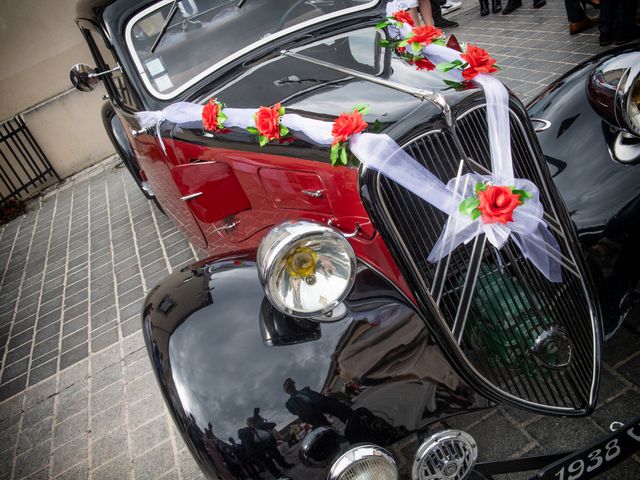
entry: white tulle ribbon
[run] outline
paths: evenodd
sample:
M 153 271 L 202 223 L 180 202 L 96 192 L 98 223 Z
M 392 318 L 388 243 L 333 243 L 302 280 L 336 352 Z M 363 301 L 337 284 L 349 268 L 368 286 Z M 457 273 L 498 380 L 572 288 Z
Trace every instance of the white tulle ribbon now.
M 488 242 L 500 250 L 511 236 L 525 258 L 529 259 L 546 278 L 553 282 L 561 282 L 561 257 L 559 245 L 543 219 L 543 209 L 537 188 L 530 180 L 514 178 L 509 123 L 509 95 L 503 84 L 488 74 L 479 74 L 472 80 L 484 89 L 492 171 L 492 175 L 465 174 L 452 179 L 446 184 L 408 154 L 392 139 L 384 134 L 365 133 L 353 135 L 349 141 L 350 150 L 364 165 L 381 173 L 448 215 L 444 229 L 428 256 L 428 261 L 437 262 L 444 258 L 460 245 L 469 242 L 479 235 L 484 234 Z M 478 182 L 511 187 L 528 192 L 532 196 L 513 211 L 513 221 L 506 223 L 486 223 L 480 218 L 474 220 L 459 210 L 460 202 L 475 194 L 475 187 Z M 179 101 L 158 112 L 139 112 L 136 116 L 141 129 L 155 126 L 160 145 L 165 149 L 160 132 L 160 125 L 165 120 L 179 125 L 202 121 L 202 105 Z M 280 122 L 298 136 L 304 136 L 315 144 L 327 146 L 333 143 L 332 123 L 308 118 L 295 114 L 284 114 Z M 223 108 L 227 117 L 222 127 L 244 129 L 255 126 L 254 116 L 257 109 Z M 433 44 L 423 48 L 424 55 L 434 63 L 462 60 L 459 51 Z M 405 38 L 412 29 L 404 23 L 395 33 Z M 387 10 L 389 15 L 397 11 L 400 1 L 389 2 Z M 463 80 L 460 71 L 451 69 L 447 74 L 457 81 Z

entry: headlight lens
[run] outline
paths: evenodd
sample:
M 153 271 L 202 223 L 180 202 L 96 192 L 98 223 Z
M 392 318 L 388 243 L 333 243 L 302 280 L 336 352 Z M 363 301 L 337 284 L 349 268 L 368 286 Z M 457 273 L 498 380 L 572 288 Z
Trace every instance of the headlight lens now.
M 628 99 L 627 109 L 627 113 L 629 121 L 630 126 L 634 133 L 640 136 L 640 75 L 636 80 Z
M 372 445 L 363 445 L 349 450 L 337 459 L 332 466 L 328 478 L 330 480 L 398 480 L 398 472 L 396 464 L 391 455 L 385 450 L 379 447 Z
M 330 227 L 309 221 L 286 222 L 273 229 L 262 241 L 259 248 L 257 261 L 261 279 L 267 296 L 273 305 L 284 314 L 301 317 L 314 317 L 323 315 L 332 310 L 347 296 L 353 284 L 356 268 L 356 259 L 354 251 L 344 236 Z

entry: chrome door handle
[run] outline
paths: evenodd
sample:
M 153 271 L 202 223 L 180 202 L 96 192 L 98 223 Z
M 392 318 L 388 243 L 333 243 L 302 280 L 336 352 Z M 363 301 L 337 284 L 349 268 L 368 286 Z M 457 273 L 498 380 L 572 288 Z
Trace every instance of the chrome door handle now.
M 194 198 L 196 198 L 202 195 L 204 193 L 202 192 L 197 192 L 184 196 L 180 197 L 180 200 L 184 201 L 188 201 Z
M 530 118 L 531 122 L 534 123 L 538 123 L 542 125 L 538 126 L 534 126 L 534 132 L 538 133 L 546 130 L 552 126 L 551 122 L 547 120 L 540 118 Z
M 317 190 L 302 190 L 302 194 L 303 193 L 308 196 L 315 198 L 322 198 L 323 196 L 324 191 L 321 189 Z

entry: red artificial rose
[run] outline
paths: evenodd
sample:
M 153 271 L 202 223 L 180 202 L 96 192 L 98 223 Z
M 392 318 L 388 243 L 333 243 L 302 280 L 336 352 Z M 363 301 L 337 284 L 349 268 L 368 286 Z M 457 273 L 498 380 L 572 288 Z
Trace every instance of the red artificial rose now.
M 513 212 L 522 202 L 520 195 L 513 193 L 509 187 L 501 186 L 495 186 L 487 185 L 485 190 L 480 190 L 478 193 L 479 204 L 478 209 L 482 214 L 482 221 L 487 224 L 498 223 L 506 224 L 508 222 L 513 221 Z
M 210 99 L 208 103 L 203 107 L 202 114 L 202 119 L 204 130 L 215 131 L 219 129 L 218 114 L 219 116 L 219 105 L 215 99 Z
M 413 19 L 408 11 L 404 10 L 400 10 L 393 13 L 392 16 L 396 21 L 408 24 L 413 27 L 415 24 Z
M 396 53 L 400 55 L 404 55 L 406 52 L 406 47 L 404 46 L 403 46 L 396 47 Z
M 412 30 L 412 36 L 408 40 L 409 43 L 419 43 L 422 45 L 426 46 L 430 44 L 435 40 L 441 37 L 443 34 L 442 30 L 431 25 L 424 25 L 422 26 L 414 27 Z
M 479 47 L 469 44 L 465 53 L 461 54 L 461 58 L 467 62 L 469 66 L 463 70 L 462 74 L 465 79 L 470 80 L 481 73 L 485 73 L 489 74 L 498 70 L 494 65 L 497 61 L 490 57 L 489 53 L 485 50 Z
M 418 70 L 424 70 L 431 71 L 435 69 L 436 67 L 431 61 L 425 58 L 423 58 L 414 62 L 414 63 Z
M 332 128 L 333 141 L 333 145 L 344 143 L 351 135 L 362 132 L 368 125 L 363 119 L 361 112 L 355 110 L 349 113 L 342 113 L 335 121 Z
M 265 137 L 269 140 L 278 139 L 280 138 L 280 115 L 279 111 L 281 108 L 281 104 L 277 103 L 272 107 L 260 107 L 255 115 L 255 124 L 259 134 Z

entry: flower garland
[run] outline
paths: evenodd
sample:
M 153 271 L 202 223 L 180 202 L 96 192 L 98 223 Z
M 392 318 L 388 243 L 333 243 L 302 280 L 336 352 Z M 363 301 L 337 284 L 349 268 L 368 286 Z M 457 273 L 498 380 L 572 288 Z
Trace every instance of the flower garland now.
M 400 10 L 392 13 L 383 21 L 375 25 L 378 30 L 386 29 L 397 32 L 393 40 L 381 40 L 380 45 L 387 48 L 392 48 L 399 56 L 419 70 L 431 71 L 436 70 L 446 73 L 455 70 L 461 71 L 462 81 L 443 80 L 447 87 L 460 91 L 471 88 L 471 80 L 481 73 L 492 74 L 500 69 L 495 61 L 486 50 L 473 44 L 459 43 L 453 34 L 447 41 L 446 35 L 442 30 L 432 25 L 426 25 L 416 26 L 408 11 Z M 426 57 L 424 50 L 429 45 L 445 46 L 460 52 L 462 60 L 457 60 L 435 64 Z
M 498 186 L 492 185 L 487 182 L 477 182 L 474 189 L 474 195 L 467 197 L 460 203 L 459 208 L 460 213 L 469 216 L 471 220 L 475 220 L 480 217 L 483 223 L 487 224 L 498 223 L 506 224 L 514 221 L 513 214 L 517 207 L 524 204 L 526 200 L 533 198 L 532 194 L 526 190 L 522 189 L 518 189 L 514 186 Z
M 419 70 L 438 71 L 451 77 L 443 80 L 447 87 L 459 90 L 478 85 L 484 90 L 487 107 L 487 120 L 491 159 L 491 175 L 466 174 L 450 179 L 446 184 L 407 153 L 390 136 L 380 133 L 367 133 L 366 107 L 356 107 L 339 115 L 333 123 L 288 113 L 280 103 L 255 110 L 229 108 L 214 97 L 204 106 L 186 102 L 178 102 L 158 112 L 140 112 L 136 113 L 141 129 L 156 124 L 156 134 L 162 147 L 166 152 L 159 125 L 166 120 L 179 124 L 200 119 L 204 130 L 220 134 L 226 133 L 228 128 L 241 128 L 256 136 L 261 147 L 274 142 L 294 142 L 294 132 L 319 145 L 330 146 L 330 160 L 333 165 L 347 165 L 351 154 L 369 168 L 376 170 L 448 215 L 446 225 L 426 260 L 436 263 L 456 249 L 482 233 L 495 248 L 503 248 L 510 236 L 525 256 L 552 282 L 561 282 L 560 247 L 543 218 L 544 213 L 537 186 L 527 179 L 515 178 L 511 154 L 507 88 L 489 75 L 499 70 L 496 62 L 486 50 L 471 44 L 459 44 L 454 36 L 447 38 L 443 31 L 433 26 L 415 26 L 408 12 L 393 9 L 387 19 L 379 24 L 378 28 L 396 29 L 398 33 L 393 40 L 384 40 L 383 45 L 394 49 L 396 53 Z M 371 130 L 375 132 L 378 126 L 376 122 Z

